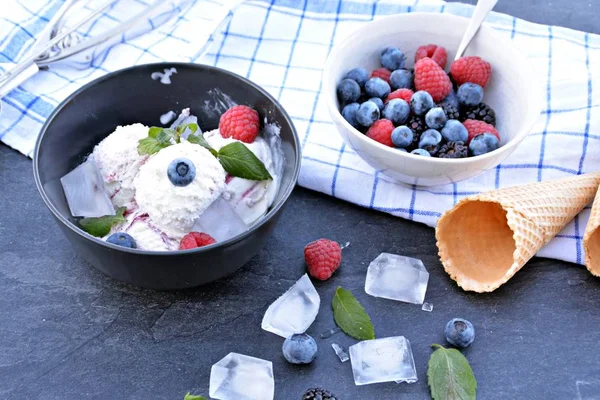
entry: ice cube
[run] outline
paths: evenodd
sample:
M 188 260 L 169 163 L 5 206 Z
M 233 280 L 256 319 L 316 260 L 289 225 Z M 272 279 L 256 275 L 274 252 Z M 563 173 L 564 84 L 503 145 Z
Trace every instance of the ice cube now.
M 212 366 L 210 378 L 209 395 L 212 398 L 222 400 L 272 400 L 274 397 L 274 383 L 272 362 L 257 358 L 232 352 Z
M 424 302 L 422 306 L 422 310 L 428 312 L 432 312 L 433 308 L 433 304 L 426 302 Z
M 287 338 L 293 334 L 304 333 L 310 326 L 315 319 L 319 310 L 320 302 L 320 297 L 307 274 L 304 274 L 293 286 L 274 302 L 269 306 L 263 318 L 261 327 L 265 330 L 276 334 L 282 337 Z
M 349 356 L 347 352 L 344 349 L 344 348 L 336 343 L 332 343 L 331 345 L 334 351 L 340 360 L 341 362 L 345 362 L 349 360 Z
M 76 217 L 98 217 L 106 215 L 115 215 L 115 209 L 105 188 L 103 180 L 101 175 L 92 156 L 90 156 L 86 161 L 64 176 L 60 180 L 71 214 Z
M 378 339 L 362 341 L 350 347 L 349 350 L 355 383 L 357 385 L 361 385 L 384 382 L 402 382 L 413 383 L 417 381 L 417 376 L 412 352 L 409 341 L 404 336 L 397 336 Z
M 322 339 L 326 339 L 332 336 L 337 333 L 341 332 L 341 329 L 338 327 L 334 327 L 336 328 L 332 328 L 326 331 L 321 333 L 320 336 Z
M 247 231 L 248 227 L 228 202 L 220 196 L 203 212 L 197 220 L 192 230 L 206 233 L 210 235 L 219 242 L 224 241 Z
M 376 259 L 372 261 L 368 268 L 365 284 L 365 290 L 367 294 L 378 297 L 418 304 L 423 304 L 428 282 L 429 274 L 425 268 L 421 260 L 388 253 L 381 253 Z
M 160 117 L 160 121 L 162 125 L 166 125 L 167 124 L 174 119 L 177 115 L 174 111 L 171 110 L 166 113 L 161 115 Z
M 197 117 L 191 113 L 189 108 L 184 108 L 176 120 L 171 124 L 170 128 L 173 129 L 177 128 L 179 125 L 188 124 L 193 124 L 191 123 L 197 124 L 198 122 Z M 181 137 L 186 139 L 191 133 L 191 131 L 188 127 L 185 132 L 182 133 Z M 199 126 L 195 134 L 200 134 L 202 132 Z

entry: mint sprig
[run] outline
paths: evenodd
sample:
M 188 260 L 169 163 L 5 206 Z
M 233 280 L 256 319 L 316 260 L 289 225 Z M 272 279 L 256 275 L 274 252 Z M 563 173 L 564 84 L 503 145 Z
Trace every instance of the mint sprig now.
M 468 361 L 461 352 L 455 349 L 447 349 L 437 343 L 432 345 L 436 350 L 431 355 L 428 365 L 427 375 L 432 397 L 433 400 L 475 400 L 477 384 L 475 377 Z
M 186 140 L 193 144 L 197 144 L 209 150 L 213 156 L 217 158 L 226 172 L 235 177 L 257 181 L 273 179 L 262 161 L 241 142 L 235 142 L 224 146 L 218 151 L 211 147 L 201 132 L 197 133 L 200 129 L 196 123 L 180 125 L 174 129 L 170 128 L 154 127 L 149 128 L 148 137 L 139 140 L 137 149 L 140 155 L 152 155 L 173 144 L 179 143 L 183 140 Z
M 256 156 L 253 152 L 249 150 L 246 146 L 239 142 L 234 142 L 222 147 L 218 152 L 218 160 L 226 171 L 233 176 L 251 180 L 271 180 L 273 179 L 263 163 Z
M 191 393 L 187 393 L 184 398 L 184 400 L 208 400 L 206 397 L 198 395 L 192 395 Z
M 117 210 L 115 215 L 110 215 L 99 217 L 84 218 L 79 221 L 79 223 L 83 230 L 95 237 L 102 237 L 107 235 L 114 226 L 126 221 L 124 214 L 126 207 L 122 207 Z
M 362 306 L 350 291 L 346 290 L 338 286 L 333 298 L 332 305 L 335 323 L 348 335 L 359 340 L 367 340 L 375 338 L 374 328 L 370 318 Z

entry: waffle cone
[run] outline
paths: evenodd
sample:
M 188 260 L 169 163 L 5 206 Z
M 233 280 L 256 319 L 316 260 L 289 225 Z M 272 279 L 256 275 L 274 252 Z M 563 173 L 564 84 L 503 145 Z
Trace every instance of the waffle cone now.
M 600 189 L 599 189 L 593 204 L 591 213 L 586 228 L 584 235 L 583 242 L 586 256 L 585 261 L 588 269 L 594 276 L 600 276 L 600 199 Z
M 600 183 L 600 173 L 595 173 L 562 179 L 506 188 L 483 193 L 463 199 L 441 217 L 436 228 L 436 237 L 441 261 L 447 273 L 465 290 L 480 292 L 491 292 L 506 282 L 592 200 Z

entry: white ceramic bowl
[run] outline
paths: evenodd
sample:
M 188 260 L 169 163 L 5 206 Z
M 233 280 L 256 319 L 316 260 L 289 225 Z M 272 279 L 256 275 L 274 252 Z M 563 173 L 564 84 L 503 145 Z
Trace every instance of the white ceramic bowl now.
M 398 47 L 407 55 L 407 68 L 413 67 L 415 50 L 421 45 L 432 43 L 443 46 L 448 50 L 448 69 L 468 23 L 468 19 L 447 14 L 411 13 L 389 16 L 364 25 L 344 41 L 333 48 L 327 60 L 323 75 L 324 92 L 329 111 L 338 130 L 345 141 L 368 163 L 382 173 L 396 181 L 423 186 L 441 185 L 468 179 L 496 166 L 508 157 L 527 135 L 540 114 L 542 97 L 541 83 L 529 64 L 526 56 L 516 51 L 511 42 L 500 37 L 488 26 L 482 26 L 464 54 L 481 56 L 492 65 L 492 77 L 485 91 L 484 101 L 496 110 L 497 128 L 501 136 L 501 147 L 488 154 L 460 159 L 446 159 L 423 157 L 405 153 L 372 140 L 351 126 L 341 115 L 335 88 L 347 71 L 355 67 L 363 67 L 370 71 L 380 66 L 380 54 L 383 48 L 390 46 Z

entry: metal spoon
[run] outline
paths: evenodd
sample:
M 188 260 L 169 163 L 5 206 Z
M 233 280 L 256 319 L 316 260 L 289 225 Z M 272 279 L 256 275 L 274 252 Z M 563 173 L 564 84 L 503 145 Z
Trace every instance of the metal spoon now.
M 471 18 L 468 26 L 464 34 L 460 44 L 456 53 L 455 60 L 461 57 L 491 10 L 492 10 L 498 1 L 499 0 L 479 0 L 476 6 Z

